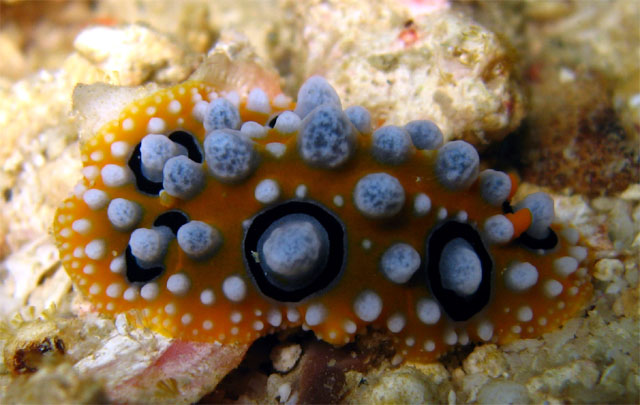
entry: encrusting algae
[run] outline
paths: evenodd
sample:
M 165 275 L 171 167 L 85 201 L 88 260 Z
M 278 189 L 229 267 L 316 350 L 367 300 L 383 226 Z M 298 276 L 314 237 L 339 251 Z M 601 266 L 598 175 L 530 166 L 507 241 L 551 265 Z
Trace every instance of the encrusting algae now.
M 272 87 L 234 90 L 214 86 L 205 80 L 193 80 L 143 96 L 124 108 L 117 119 L 107 123 L 82 144 L 83 178 L 55 216 L 54 228 L 63 263 L 76 286 L 100 311 L 111 315 L 138 309 L 144 326 L 180 340 L 246 344 L 274 331 L 297 326 L 313 330 L 319 338 L 336 345 L 348 343 L 370 326 L 390 331 L 397 350 L 396 360 L 431 361 L 457 344 L 486 341 L 498 343 L 539 336 L 558 327 L 583 307 L 593 291 L 587 267 L 589 256 L 576 230 L 554 223 L 553 201 L 546 193 L 534 193 L 512 205 L 510 200 L 517 188 L 517 177 L 489 169 L 481 170 L 477 151 L 465 141 L 444 142 L 436 124 L 423 120 L 372 129 L 369 111 L 356 105 L 343 110 L 339 96 L 326 80 L 314 75 L 301 86 L 296 103 Z

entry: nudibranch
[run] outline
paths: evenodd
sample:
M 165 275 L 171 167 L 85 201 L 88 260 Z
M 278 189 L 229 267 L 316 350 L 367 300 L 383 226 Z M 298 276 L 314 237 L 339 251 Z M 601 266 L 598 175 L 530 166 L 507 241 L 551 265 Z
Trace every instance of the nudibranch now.
M 371 327 L 386 330 L 393 338 L 399 358 L 429 362 L 457 344 L 486 341 L 504 343 L 519 338 L 536 337 L 559 326 L 583 307 L 593 291 L 587 266 L 589 255 L 576 229 L 554 223 L 554 202 L 545 192 L 534 193 L 512 204 L 518 181 L 515 175 L 481 168 L 476 148 L 463 141 L 444 142 L 437 125 L 425 119 L 373 129 L 369 112 L 359 105 L 343 109 L 337 93 L 325 79 L 314 75 L 301 86 L 295 103 L 283 94 L 272 97 L 258 87 L 243 95 L 233 91 L 222 91 L 204 81 L 189 81 L 135 100 L 82 145 L 83 178 L 57 212 L 53 226 L 63 263 L 76 286 L 102 312 L 113 314 L 137 310 L 144 326 L 177 339 L 245 344 L 274 331 L 297 326 L 312 330 L 319 338 L 336 345 L 346 344 Z

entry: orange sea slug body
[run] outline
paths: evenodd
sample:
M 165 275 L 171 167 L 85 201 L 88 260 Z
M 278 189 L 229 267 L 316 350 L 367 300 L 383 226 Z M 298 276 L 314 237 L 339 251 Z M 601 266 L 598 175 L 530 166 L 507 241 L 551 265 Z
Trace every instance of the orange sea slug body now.
M 284 94 L 271 98 L 258 87 L 242 98 L 233 92 L 221 92 L 204 82 L 189 81 L 133 102 L 82 146 L 83 179 L 57 213 L 54 225 L 63 263 L 77 287 L 102 311 L 113 314 L 138 309 L 145 326 L 179 339 L 225 343 L 248 342 L 276 330 L 302 325 L 314 331 L 319 338 L 337 345 L 350 342 L 369 325 L 389 331 L 402 358 L 429 361 L 455 345 L 475 341 L 507 342 L 519 337 L 535 337 L 558 326 L 580 309 L 592 292 L 585 264 L 588 251 L 579 245 L 578 231 L 553 224 L 553 201 L 544 193 L 531 194 L 513 207 L 508 203 L 516 188 L 514 177 L 492 170 L 479 171 L 478 155 L 472 146 L 459 140 L 442 145 L 442 134 L 430 121 L 414 121 L 403 127 L 388 126 L 372 131 L 368 112 L 359 106 L 343 110 L 335 90 L 321 77 L 311 77 L 301 88 L 295 106 Z

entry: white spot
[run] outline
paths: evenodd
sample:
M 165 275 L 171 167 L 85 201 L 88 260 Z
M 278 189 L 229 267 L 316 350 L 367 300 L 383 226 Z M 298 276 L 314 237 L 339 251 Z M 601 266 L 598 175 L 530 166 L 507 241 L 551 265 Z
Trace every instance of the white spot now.
M 538 275 L 538 271 L 534 266 L 527 262 L 522 263 L 518 262 L 509 265 L 503 276 L 506 287 L 512 291 L 519 292 L 528 290 L 537 283 Z
M 75 185 L 73 191 L 74 195 L 78 198 L 82 198 L 82 197 L 87 190 L 87 188 L 84 184 L 80 183 L 79 183 Z M 59 221 L 62 222 L 64 221 Z
M 237 335 L 239 332 L 239 328 L 234 326 L 234 327 L 231 328 L 231 335 Z
M 423 345 L 424 349 L 428 352 L 431 352 L 435 350 L 435 342 L 432 340 L 426 340 Z
M 333 203 L 338 207 L 342 207 L 344 204 L 344 199 L 341 195 L 337 195 L 333 197 Z
M 441 315 L 440 308 L 435 300 L 426 298 L 421 298 L 416 304 L 416 313 L 420 321 L 428 325 L 436 324 L 439 320 Z
M 127 301 L 134 301 L 139 296 L 139 292 L 137 288 L 132 286 L 126 289 L 123 295 L 123 298 Z
M 390 316 L 387 320 L 387 326 L 390 331 L 394 333 L 399 333 L 406 325 L 406 318 L 403 314 L 399 313 L 394 313 L 394 314 Z
M 372 245 L 372 244 L 371 240 L 367 239 L 363 239 L 361 243 L 363 249 L 367 250 L 371 249 Z
M 99 174 L 99 169 L 95 166 L 87 166 L 82 169 L 82 173 L 85 178 L 90 181 L 95 180 Z
M 253 88 L 250 92 L 247 99 L 246 108 L 247 110 L 267 114 L 271 113 L 271 108 L 268 96 L 262 89 L 258 88 Z
M 293 323 L 298 322 L 300 318 L 300 314 L 298 310 L 294 308 L 289 308 L 287 309 L 287 313 L 286 315 L 288 320 Z
M 559 281 L 552 279 L 546 281 L 543 288 L 545 296 L 549 298 L 554 298 L 561 294 L 563 290 L 563 286 Z
M 447 218 L 448 214 L 447 209 L 443 207 L 442 207 L 438 210 L 437 215 L 437 219 L 442 221 L 443 220 Z
M 248 121 L 243 123 L 240 129 L 242 134 L 249 138 L 257 139 L 265 137 L 267 135 L 267 131 L 265 127 L 256 122 L 252 121 Z
M 222 288 L 223 293 L 227 299 L 233 302 L 240 302 L 245 298 L 246 294 L 246 285 L 244 281 L 238 276 L 230 276 L 223 281 Z
M 241 322 L 243 317 L 241 312 L 237 311 L 233 311 L 230 315 L 230 319 L 232 323 L 236 324 Z
M 105 207 L 109 201 L 109 199 L 107 195 L 104 191 L 96 189 L 89 189 L 84 193 L 83 198 L 84 201 L 91 210 L 97 210 L 101 209 Z
M 457 220 L 461 222 L 466 222 L 468 218 L 468 214 L 466 211 L 462 210 L 463 211 L 459 211 L 456 215 Z
M 343 328 L 346 333 L 353 334 L 357 331 L 357 326 L 352 320 L 348 319 L 343 322 Z
M 149 120 L 147 127 L 148 132 L 157 134 L 160 133 L 164 132 L 166 128 L 166 125 L 164 120 L 158 117 L 154 117 Z
M 397 366 L 401 364 L 404 359 L 400 354 L 396 354 L 391 360 L 392 367 L 393 366 Z
M 240 95 L 235 91 L 231 91 L 224 94 L 223 95 L 224 98 L 230 102 L 235 106 L 238 107 L 240 103 Z
M 577 260 L 577 262 L 581 262 L 587 258 L 588 252 L 586 248 L 582 246 L 573 246 L 568 248 L 568 251 L 571 256 Z
M 263 321 L 257 320 L 253 322 L 253 326 L 252 324 L 254 330 L 259 331 L 263 330 L 264 326 L 264 323 L 262 322 Z
M 150 283 L 146 283 L 142 288 L 141 287 L 140 294 L 144 300 L 150 301 L 156 299 L 159 294 L 159 287 L 157 283 L 153 282 L 148 282 Z
M 301 198 L 305 198 L 307 195 L 308 189 L 306 185 L 300 184 L 302 185 L 297 186 L 295 193 L 296 197 Z
M 74 249 L 73 253 L 73 257 L 77 258 L 81 258 L 85 257 L 84 250 L 83 248 L 79 247 L 78 247 Z
M 113 302 L 109 302 L 109 304 L 108 302 L 105 308 L 109 311 L 113 311 L 115 308 L 115 306 Z
M 164 310 L 168 315 L 173 315 L 175 314 L 177 310 L 175 304 L 173 303 L 167 303 L 169 304 L 165 305 Z
M 115 134 L 111 133 L 107 133 L 106 135 L 105 133 L 104 139 L 107 143 L 111 143 L 113 142 L 115 138 Z
M 521 326 L 517 325 L 513 325 L 515 326 L 512 326 L 511 331 L 516 334 L 520 334 L 522 330 Z
M 121 273 L 125 270 L 126 266 L 126 264 L 124 256 L 118 256 L 113 259 L 110 263 L 109 267 L 111 272 L 116 273 Z
M 563 277 L 567 277 L 568 276 L 577 270 L 578 262 L 574 257 L 566 256 L 554 260 L 553 265 L 554 271 L 559 275 Z
M 275 202 L 279 198 L 280 194 L 280 188 L 278 184 L 275 180 L 269 179 L 262 180 L 256 187 L 254 194 L 256 200 L 264 204 L 269 204 Z
M 112 164 L 107 164 L 102 168 L 101 173 L 102 179 L 105 185 L 109 187 L 119 187 L 128 184 L 131 180 L 132 177 L 131 174 L 127 168 L 118 165 Z
M 532 320 L 533 318 L 533 313 L 532 309 L 528 306 L 523 306 L 518 309 L 516 318 L 517 317 L 518 321 L 523 322 L 528 322 Z
M 282 321 L 282 314 L 279 310 L 275 309 L 270 309 L 272 310 L 269 310 L 266 316 L 267 316 L 267 322 L 271 325 L 275 327 L 279 327 L 281 325 Z
M 541 326 L 545 326 L 547 323 L 547 318 L 545 317 L 542 317 L 538 318 L 538 324 Z
M 317 303 L 309 306 L 307 309 L 305 316 L 305 322 L 310 326 L 315 326 L 320 324 L 324 322 L 328 314 L 326 307 L 322 303 Z
M 104 159 L 104 153 L 101 151 L 95 151 L 91 153 L 90 157 L 92 161 L 98 162 Z
M 300 117 L 296 114 L 290 111 L 283 111 L 277 118 L 274 128 L 276 130 L 280 133 L 286 135 L 299 131 L 301 125 L 301 121 Z
M 72 232 L 70 228 L 65 228 L 61 230 L 59 234 L 63 237 L 66 238 L 70 237 L 72 234 Z
M 567 228 L 562 229 L 560 232 L 563 237 L 567 242 L 568 244 L 572 245 L 576 245 L 579 239 L 579 232 L 574 228 L 567 227 Z
M 573 286 L 569 288 L 568 293 L 572 296 L 574 296 L 578 294 L 579 290 L 576 286 Z
M 91 229 L 91 223 L 88 219 L 82 218 L 83 219 L 78 219 L 74 221 L 70 228 L 82 235 L 86 235 Z
M 88 243 L 85 247 L 85 254 L 90 258 L 94 260 L 99 260 L 103 258 L 106 254 L 106 242 L 102 239 L 95 239 Z
M 458 337 L 456 332 L 452 329 L 446 329 L 444 333 L 443 338 L 444 342 L 449 345 L 455 345 L 458 341 Z
M 410 347 L 413 347 L 415 344 L 415 338 L 411 336 L 405 339 L 405 344 Z
M 259 317 L 262 316 L 262 312 L 261 310 L 256 308 L 254 311 L 255 316 Z
M 213 327 L 213 323 L 209 320 L 205 320 L 202 325 L 203 329 L 207 330 L 211 330 Z
M 183 325 L 187 325 L 191 323 L 193 319 L 192 315 L 189 313 L 185 313 L 181 318 L 181 322 Z
M 173 114 L 176 114 L 180 112 L 182 107 L 180 102 L 177 100 L 171 100 L 168 106 L 168 111 Z
M 196 102 L 193 108 L 192 113 L 193 116 L 197 121 L 202 122 L 204 119 L 207 110 L 209 105 L 210 104 L 204 101 L 199 101 L 197 102 Z
M 382 300 L 378 294 L 371 290 L 365 290 L 356 297 L 353 304 L 353 310 L 359 318 L 366 322 L 371 322 L 378 318 L 382 310 L 383 305 Z
M 122 122 L 121 126 L 123 130 L 127 131 L 131 131 L 134 127 L 134 122 L 131 118 L 127 118 Z
M 83 267 L 83 273 L 89 275 L 94 274 L 95 272 L 95 266 L 91 264 L 88 264 Z
M 274 106 L 278 107 L 279 108 L 286 108 L 289 104 L 291 101 L 291 99 L 283 93 L 280 93 L 274 97 L 273 102 Z
M 189 290 L 191 286 L 191 281 L 188 276 L 183 273 L 178 273 L 170 276 L 167 280 L 166 286 L 169 291 L 175 295 L 182 295 L 186 294 Z
M 477 327 L 477 331 L 478 337 L 484 341 L 489 341 L 493 336 L 493 327 L 492 323 L 486 320 L 484 320 L 479 323 Z
M 469 343 L 469 337 L 466 331 L 462 331 L 459 336 L 458 339 L 458 343 L 462 345 L 467 345 L 465 344 Z
M 208 306 L 212 305 L 215 301 L 215 296 L 214 292 L 210 289 L 206 289 L 201 292 L 200 296 L 200 300 L 203 305 L 207 305 Z
M 112 144 L 110 148 L 111 149 L 111 153 L 114 158 L 120 159 L 125 158 L 129 155 L 130 147 L 128 143 L 123 141 L 117 141 Z
M 278 142 L 272 142 L 270 143 L 269 143 L 265 146 L 266 150 L 270 153 L 276 158 L 281 158 L 286 152 L 287 147 L 285 144 Z
M 119 283 L 112 283 L 107 287 L 106 291 L 106 295 L 112 298 L 119 298 L 122 292 L 122 285 Z
M 92 295 L 96 295 L 100 293 L 101 292 L 101 288 L 99 284 L 95 283 L 93 284 L 92 284 L 89 290 L 89 293 Z
M 565 308 L 566 305 L 564 301 L 559 301 L 557 304 L 557 308 L 561 310 Z

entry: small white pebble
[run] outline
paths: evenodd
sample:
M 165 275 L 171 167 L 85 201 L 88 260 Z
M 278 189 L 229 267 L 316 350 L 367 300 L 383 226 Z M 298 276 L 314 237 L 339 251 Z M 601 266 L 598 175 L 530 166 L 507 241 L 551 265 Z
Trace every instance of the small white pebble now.
M 187 325 L 191 323 L 193 319 L 192 315 L 189 313 L 185 313 L 181 318 L 181 322 L 183 325 Z
M 569 256 L 565 256 L 554 260 L 553 266 L 555 273 L 563 277 L 567 277 L 568 276 L 577 270 L 578 266 L 578 261 L 573 257 Z
M 357 325 L 351 320 L 348 319 L 343 322 L 343 330 L 348 333 L 350 334 L 354 334 L 357 330 Z
M 423 298 L 418 300 L 416 304 L 416 313 L 420 321 L 428 325 L 436 324 L 439 321 L 441 314 L 439 306 L 435 300 L 426 298 Z
M 451 345 L 455 345 L 458 341 L 458 336 L 456 332 L 452 329 L 447 329 L 444 333 L 443 339 L 446 344 Z
M 333 197 L 333 203 L 338 207 L 342 207 L 344 204 L 344 199 L 341 195 L 337 195 Z
M 428 352 L 431 352 L 435 350 L 435 342 L 432 340 L 426 340 L 423 345 L 424 349 Z
M 89 290 L 89 293 L 92 295 L 96 295 L 100 293 L 101 292 L 101 288 L 99 284 L 95 283 L 93 284 L 92 284 Z
M 87 166 L 82 169 L 82 173 L 85 178 L 90 181 L 95 180 L 99 174 L 99 169 L 95 166 Z
M 299 131 L 301 125 L 301 121 L 300 117 L 296 114 L 290 111 L 285 111 L 278 116 L 275 124 L 274 129 L 281 133 L 285 135 L 294 133 Z
M 95 266 L 91 264 L 88 264 L 83 267 L 83 273 L 89 275 L 94 274 L 95 272 Z
M 250 111 L 263 113 L 264 114 L 268 114 L 271 112 L 271 108 L 269 98 L 266 93 L 262 89 L 258 88 L 253 88 L 250 92 L 247 98 L 246 108 Z
M 294 323 L 298 321 L 300 319 L 300 315 L 299 311 L 295 308 L 289 308 L 288 307 L 286 316 L 289 321 Z
M 125 260 L 123 256 L 118 256 L 113 259 L 110 263 L 109 267 L 111 272 L 116 273 L 121 273 L 125 270 L 126 266 L 126 264 Z
M 429 197 L 424 193 L 418 193 L 414 198 L 414 211 L 415 215 L 420 216 L 424 216 L 430 211 L 431 207 L 431 201 Z

